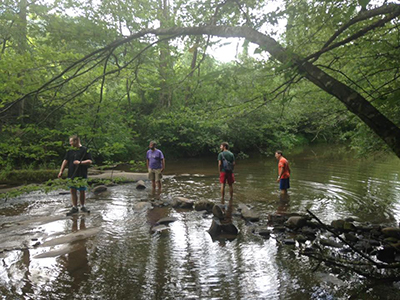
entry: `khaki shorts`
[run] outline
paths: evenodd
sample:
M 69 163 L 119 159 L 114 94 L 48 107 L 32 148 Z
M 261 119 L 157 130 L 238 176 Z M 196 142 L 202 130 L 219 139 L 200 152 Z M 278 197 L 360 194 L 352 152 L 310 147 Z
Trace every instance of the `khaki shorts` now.
M 157 181 L 161 181 L 162 177 L 161 169 L 148 169 L 148 176 L 149 180 L 154 181 L 152 180 Z

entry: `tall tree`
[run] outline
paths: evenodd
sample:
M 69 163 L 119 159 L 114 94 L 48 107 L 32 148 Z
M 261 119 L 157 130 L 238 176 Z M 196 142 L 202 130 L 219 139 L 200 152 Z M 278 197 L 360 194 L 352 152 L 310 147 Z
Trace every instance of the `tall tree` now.
M 280 62 L 276 66 L 276 70 L 287 70 L 288 78 L 272 92 L 279 94 L 289 85 L 296 82 L 295 78 L 303 77 L 330 95 L 336 98 L 351 112 L 357 116 L 370 128 L 400 157 L 400 130 L 396 119 L 390 120 L 369 97 L 368 91 L 347 79 L 345 74 L 340 72 L 343 66 L 335 66 L 338 71 L 333 68 L 341 49 L 352 49 L 360 43 L 366 48 L 374 46 L 382 39 L 382 33 L 396 43 L 391 49 L 390 55 L 399 54 L 398 40 L 392 38 L 398 31 L 399 4 L 386 4 L 376 8 L 364 9 L 357 13 L 359 7 L 357 1 L 291 1 L 293 7 L 289 5 L 285 9 L 280 8 L 274 12 L 265 14 L 257 14 L 256 10 L 260 8 L 259 2 L 249 0 L 244 2 L 226 1 L 211 25 L 204 25 L 204 18 L 214 5 L 209 1 L 198 3 L 198 16 L 191 18 L 184 18 L 173 24 L 183 24 L 189 26 L 152 29 L 148 28 L 139 30 L 124 38 L 120 38 L 102 48 L 98 49 L 72 64 L 64 71 L 40 88 L 13 102 L 12 105 L 20 102 L 30 96 L 62 86 L 67 75 L 75 70 L 84 70 L 89 61 L 105 61 L 116 50 L 133 42 L 153 35 L 168 39 L 179 36 L 196 35 L 210 35 L 222 37 L 240 37 L 258 45 L 262 51 L 267 51 L 274 62 Z M 279 16 L 294 14 L 289 24 L 293 28 L 303 30 L 302 47 L 294 37 L 295 33 L 288 31 L 288 39 L 280 44 L 271 36 L 265 33 L 264 24 L 277 22 Z M 91 82 L 101 81 L 106 76 L 112 76 L 127 69 L 137 58 L 134 57 L 124 65 L 114 64 Z M 387 92 L 393 95 L 399 87 L 395 79 L 386 79 L 385 87 L 390 87 Z M 340 16 L 340 8 L 347 5 L 353 9 Z M 381 100 L 383 94 L 377 93 L 374 99 Z M 331 26 L 328 31 L 324 25 L 325 21 Z M 306 20 L 298 27 L 301 18 Z M 142 47 L 143 51 L 148 48 L 149 44 Z M 397 111 L 398 104 L 392 103 Z M 307 19 L 307 13 L 312 16 Z

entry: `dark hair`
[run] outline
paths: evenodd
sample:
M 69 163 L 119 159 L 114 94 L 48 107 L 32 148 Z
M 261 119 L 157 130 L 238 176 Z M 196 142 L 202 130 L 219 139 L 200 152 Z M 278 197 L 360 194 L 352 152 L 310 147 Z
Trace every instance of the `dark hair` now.
M 228 150 L 229 148 L 229 144 L 226 142 L 222 142 L 221 145 L 225 147 L 224 148 Z
M 276 150 L 278 151 L 274 152 L 280 155 L 284 155 L 283 154 L 281 150 Z

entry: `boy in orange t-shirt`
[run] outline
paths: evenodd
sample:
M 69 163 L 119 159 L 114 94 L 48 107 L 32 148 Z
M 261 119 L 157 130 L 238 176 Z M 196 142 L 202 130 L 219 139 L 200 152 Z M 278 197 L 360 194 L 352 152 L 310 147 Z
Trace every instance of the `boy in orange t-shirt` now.
M 280 184 L 280 189 L 282 194 L 286 194 L 288 189 L 290 188 L 290 179 L 289 181 L 290 175 L 290 170 L 289 163 L 287 159 L 283 157 L 282 151 L 279 150 L 275 152 L 275 156 L 278 161 L 278 175 L 279 173 L 277 180 Z

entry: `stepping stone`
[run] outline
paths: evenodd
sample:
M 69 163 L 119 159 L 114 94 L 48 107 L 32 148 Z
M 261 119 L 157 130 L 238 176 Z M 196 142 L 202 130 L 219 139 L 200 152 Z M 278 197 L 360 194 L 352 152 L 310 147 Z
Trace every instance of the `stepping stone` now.
M 141 190 L 145 189 L 146 188 L 145 184 L 143 180 L 139 180 L 136 184 L 136 189 Z

